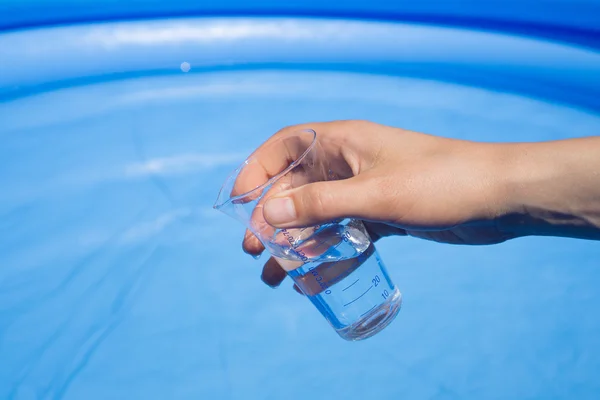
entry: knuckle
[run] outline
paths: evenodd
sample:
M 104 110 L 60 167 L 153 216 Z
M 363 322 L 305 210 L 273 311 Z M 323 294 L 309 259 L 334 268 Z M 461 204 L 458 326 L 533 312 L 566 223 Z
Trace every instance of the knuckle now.
M 313 127 L 323 125 L 323 123 L 319 123 L 318 122 L 314 123 L 306 123 L 289 125 L 285 127 L 280 129 L 274 136 L 279 136 L 293 133 L 294 132 L 304 129 Z

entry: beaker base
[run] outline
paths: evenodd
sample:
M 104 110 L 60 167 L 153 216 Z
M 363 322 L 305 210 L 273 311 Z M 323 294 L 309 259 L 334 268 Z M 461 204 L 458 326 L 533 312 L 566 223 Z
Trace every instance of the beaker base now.
M 394 319 L 401 308 L 402 300 L 401 292 L 396 288 L 391 296 L 385 302 L 355 323 L 335 331 L 344 339 L 350 341 L 357 341 L 366 339 L 378 333 L 390 324 Z

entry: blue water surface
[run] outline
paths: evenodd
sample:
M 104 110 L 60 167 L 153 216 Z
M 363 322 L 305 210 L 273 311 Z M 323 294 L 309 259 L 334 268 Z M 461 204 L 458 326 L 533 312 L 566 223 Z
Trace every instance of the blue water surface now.
M 600 244 L 590 241 L 553 238 L 525 238 L 494 246 L 469 247 L 444 245 L 410 238 L 386 238 L 377 246 L 403 296 L 403 308 L 394 323 L 372 339 L 352 344 L 341 340 L 310 303 L 292 290 L 289 280 L 273 291 L 259 280 L 263 260 L 255 261 L 240 250 L 243 226 L 210 208 L 226 175 L 252 150 L 282 126 L 308 121 L 362 119 L 455 138 L 488 141 L 536 141 L 600 134 L 600 54 L 590 46 L 489 32 L 403 23 L 317 18 L 205 17 L 105 22 L 10 30 L 0 36 L 0 399 L 322 399 L 335 398 L 482 399 L 596 399 L 600 390 Z

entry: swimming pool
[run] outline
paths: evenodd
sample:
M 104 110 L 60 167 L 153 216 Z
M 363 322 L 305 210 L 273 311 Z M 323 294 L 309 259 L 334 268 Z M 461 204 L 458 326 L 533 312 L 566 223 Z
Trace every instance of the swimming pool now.
M 289 280 L 275 291 L 260 283 L 260 263 L 241 253 L 241 226 L 211 209 L 223 178 L 254 148 L 282 126 L 307 121 L 360 118 L 451 137 L 490 141 L 542 140 L 600 134 L 600 43 L 593 33 L 598 24 L 598 2 L 582 2 L 581 9 L 560 1 L 562 14 L 578 15 L 577 28 L 561 24 L 560 12 L 520 14 L 524 20 L 545 17 L 528 36 L 517 22 L 482 30 L 461 22 L 478 20 L 464 9 L 447 23 L 426 24 L 413 14 L 386 9 L 383 2 L 373 2 L 371 19 L 355 18 L 369 7 L 353 3 L 345 10 L 267 13 L 269 2 L 258 2 L 255 11 L 205 7 L 207 16 L 185 16 L 193 5 L 151 2 L 129 15 L 127 7 L 108 1 L 95 2 L 97 7 L 51 11 L 29 0 L 30 13 L 4 13 L 0 38 L 0 274 L 0 398 L 33 399 L 179 398 L 184 399 L 425 398 L 596 398 L 600 388 L 600 321 L 595 312 L 600 306 L 600 245 L 594 242 L 552 238 L 527 238 L 489 247 L 448 246 L 407 238 L 385 239 L 377 245 L 404 297 L 402 312 L 384 332 L 362 343 L 342 342 L 307 300 L 293 292 Z M 488 21 L 499 11 L 478 11 L 479 21 Z M 174 18 L 161 18 L 169 7 Z

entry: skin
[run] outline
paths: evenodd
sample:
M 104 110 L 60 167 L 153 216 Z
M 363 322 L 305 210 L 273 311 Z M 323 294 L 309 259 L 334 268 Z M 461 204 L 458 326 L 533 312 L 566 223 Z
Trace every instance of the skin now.
M 525 236 L 555 236 L 600 240 L 600 136 L 534 143 L 485 143 L 444 138 L 363 121 L 336 121 L 287 126 L 267 140 L 261 147 L 287 134 L 302 129 L 314 129 L 327 157 L 339 167 L 341 180 L 313 183 L 280 193 L 264 202 L 263 215 L 266 223 L 279 228 L 291 228 L 315 225 L 343 217 L 352 217 L 363 220 L 374 241 L 389 235 L 407 235 L 443 243 L 467 245 L 490 245 Z M 263 265 L 262 280 L 271 287 L 277 287 L 284 279 L 287 273 L 271 258 Z M 243 242 L 244 251 L 255 256 L 264 252 L 264 246 L 247 230 Z

